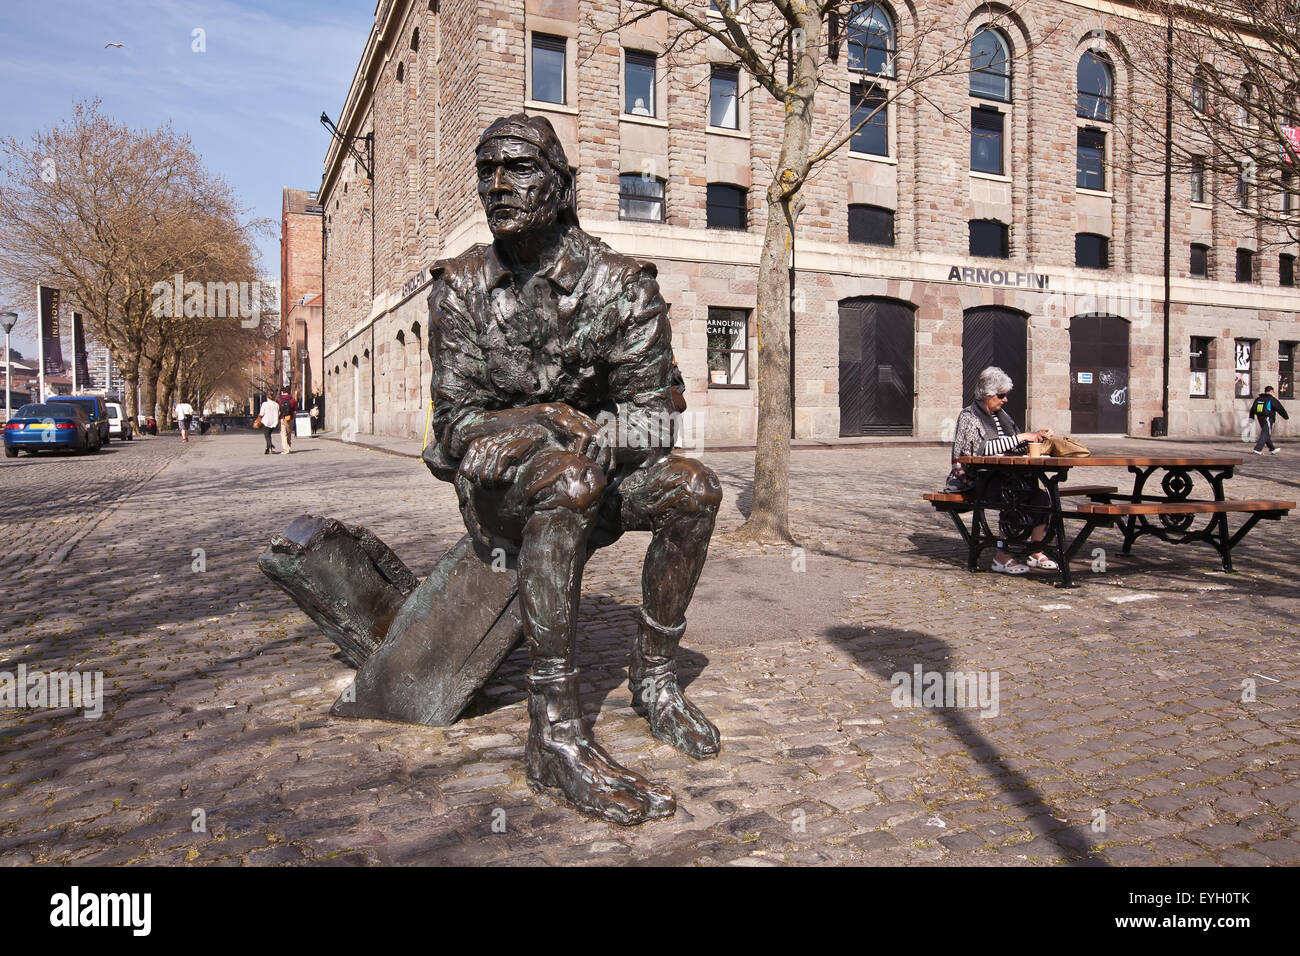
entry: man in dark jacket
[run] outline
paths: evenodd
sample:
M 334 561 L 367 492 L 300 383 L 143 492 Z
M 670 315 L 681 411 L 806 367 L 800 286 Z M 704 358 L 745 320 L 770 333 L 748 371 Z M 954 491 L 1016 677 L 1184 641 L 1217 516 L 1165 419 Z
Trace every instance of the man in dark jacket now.
M 1257 455 L 1262 454 L 1262 450 L 1266 445 L 1273 455 L 1279 453 L 1272 440 L 1272 427 L 1279 413 L 1283 419 L 1289 419 L 1288 413 L 1273 393 L 1273 386 L 1266 386 L 1263 392 L 1254 399 L 1251 406 L 1251 415 L 1259 424 L 1259 435 L 1253 451 Z

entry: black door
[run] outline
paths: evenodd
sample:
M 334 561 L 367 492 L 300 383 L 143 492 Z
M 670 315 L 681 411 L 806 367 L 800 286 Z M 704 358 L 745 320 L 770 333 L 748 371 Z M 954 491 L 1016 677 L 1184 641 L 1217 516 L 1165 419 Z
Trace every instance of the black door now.
M 914 386 L 914 306 L 895 300 L 879 298 L 858 298 L 840 302 L 840 351 L 839 394 L 842 436 L 867 435 L 911 435 L 913 426 Z
M 1129 323 L 1120 317 L 1094 314 L 1077 316 L 1071 320 L 1070 333 L 1071 350 L 1070 389 L 1071 431 L 1078 433 L 1124 433 L 1128 432 Z
M 975 400 L 975 389 L 979 374 L 988 366 L 998 366 L 1012 378 L 1014 385 L 1004 408 L 1018 427 L 1024 430 L 1030 426 L 1026 419 L 1027 397 L 1027 316 L 1022 312 L 1000 307 L 978 307 L 964 311 L 963 330 L 963 402 L 968 405 Z

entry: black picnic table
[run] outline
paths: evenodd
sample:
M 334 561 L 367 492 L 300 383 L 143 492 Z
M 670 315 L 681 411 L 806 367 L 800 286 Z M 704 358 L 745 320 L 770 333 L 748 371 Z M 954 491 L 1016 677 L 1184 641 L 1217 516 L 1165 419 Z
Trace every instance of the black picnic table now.
M 1225 571 L 1232 572 L 1231 551 L 1260 520 L 1278 520 L 1297 506 L 1291 501 L 1226 499 L 1224 485 L 1242 459 L 1234 457 L 1143 456 L 1100 455 L 1079 457 L 967 456 L 957 459 L 974 482 L 973 490 L 963 493 L 938 493 L 925 496 L 937 509 L 949 513 L 968 547 L 968 569 L 975 572 L 980 554 L 1001 540 L 1013 556 L 1039 551 L 1057 560 L 1061 587 L 1073 587 L 1069 562 L 1097 527 L 1117 527 L 1123 535 L 1122 553 L 1129 554 L 1136 539 L 1148 534 L 1174 544 L 1205 543 L 1220 553 Z M 1065 480 L 1072 468 L 1123 467 L 1135 476 L 1131 493 L 1121 494 L 1117 488 L 1100 486 L 1072 487 Z M 1235 532 L 1229 529 L 1227 515 L 1240 512 L 1249 516 Z M 1212 498 L 1192 499 L 1198 478 L 1211 491 Z M 1046 539 L 1038 543 L 1028 540 L 1034 526 L 1047 525 Z M 1066 534 L 1065 519 L 1083 521 L 1083 527 L 1070 538 Z M 999 515 L 999 530 L 995 533 L 986 516 L 990 508 Z M 1159 472 L 1159 493 L 1147 493 L 1148 482 Z M 1068 508 L 1062 505 L 1062 498 L 1088 498 Z M 1048 505 L 1033 501 L 1040 489 L 1047 493 Z M 1208 515 L 1205 527 L 1193 528 L 1197 515 Z M 960 515 L 970 512 L 969 529 Z

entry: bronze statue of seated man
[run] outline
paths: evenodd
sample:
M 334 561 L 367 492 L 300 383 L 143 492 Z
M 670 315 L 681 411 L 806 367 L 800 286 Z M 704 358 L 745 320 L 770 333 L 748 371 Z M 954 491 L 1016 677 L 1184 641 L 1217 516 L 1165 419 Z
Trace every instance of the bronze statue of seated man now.
M 615 253 L 578 227 L 573 172 L 549 120 L 519 114 L 497 120 L 482 134 L 476 154 L 478 191 L 495 241 L 434 266 L 430 311 L 435 437 L 424 457 L 437 478 L 454 482 L 465 524 L 481 548 L 516 558 L 520 603 L 532 665 L 527 679 L 530 722 L 526 751 L 527 779 L 534 789 L 552 788 L 577 807 L 614 823 L 629 824 L 669 815 L 676 809 L 672 792 L 617 764 L 583 729 L 575 657 L 576 624 L 584 565 L 591 552 L 631 530 L 652 532 L 642 577 L 643 604 L 628 677 L 634 705 L 657 737 L 698 760 L 718 754 L 719 732 L 681 692 L 673 662 L 685 625 L 685 613 L 703 566 L 722 493 L 717 477 L 696 460 L 672 454 L 672 349 L 667 307 L 658 290 L 655 268 Z

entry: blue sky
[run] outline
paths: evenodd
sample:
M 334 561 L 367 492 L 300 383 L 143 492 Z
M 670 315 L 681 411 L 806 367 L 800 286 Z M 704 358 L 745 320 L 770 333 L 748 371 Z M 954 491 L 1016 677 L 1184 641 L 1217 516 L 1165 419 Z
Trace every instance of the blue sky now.
M 69 116 L 75 99 L 100 97 L 102 112 L 135 127 L 155 127 L 167 121 L 188 134 L 208 167 L 226 177 L 251 215 L 279 221 L 282 186 L 317 189 L 329 136 L 317 119 L 323 110 L 336 120 L 374 18 L 375 0 L 267 0 L 257 3 L 238 0 L 48 0 L 38 3 L 4 0 L 4 26 L 0 33 L 1 133 L 22 139 Z M 279 277 L 278 224 L 275 236 L 260 242 L 262 274 Z M 15 330 L 14 347 L 34 351 L 32 308 L 20 308 L 22 336 Z M 205 31 L 206 52 L 193 52 L 195 28 Z M 105 43 L 124 43 L 122 49 L 105 48 Z

